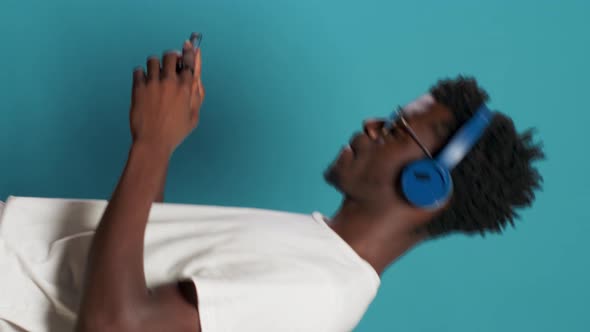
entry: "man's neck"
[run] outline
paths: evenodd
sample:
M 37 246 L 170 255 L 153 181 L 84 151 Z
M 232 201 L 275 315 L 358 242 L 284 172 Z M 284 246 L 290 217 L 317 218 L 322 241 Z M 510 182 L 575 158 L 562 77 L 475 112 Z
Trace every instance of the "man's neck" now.
M 395 261 L 412 248 L 427 238 L 427 234 L 423 231 L 418 231 L 419 228 L 402 213 L 394 209 L 377 213 L 372 213 L 353 203 L 345 202 L 329 222 L 330 227 L 346 242 L 381 275 L 389 265 Z

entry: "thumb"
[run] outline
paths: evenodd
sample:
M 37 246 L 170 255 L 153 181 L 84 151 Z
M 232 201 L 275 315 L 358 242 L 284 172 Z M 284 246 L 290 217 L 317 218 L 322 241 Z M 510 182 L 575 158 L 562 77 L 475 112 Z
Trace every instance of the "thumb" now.
M 201 75 L 202 68 L 201 53 L 201 49 L 197 47 L 196 54 L 194 61 L 194 65 L 193 68 L 195 68 L 192 85 L 191 88 L 191 96 L 195 96 L 198 91 L 198 88 Z
M 201 55 L 201 49 L 197 48 L 194 62 L 194 66 L 195 70 L 194 72 L 193 79 L 191 87 L 191 101 L 190 105 L 192 112 L 197 112 L 201 102 L 202 97 L 200 93 L 201 88 L 201 70 L 202 66 Z

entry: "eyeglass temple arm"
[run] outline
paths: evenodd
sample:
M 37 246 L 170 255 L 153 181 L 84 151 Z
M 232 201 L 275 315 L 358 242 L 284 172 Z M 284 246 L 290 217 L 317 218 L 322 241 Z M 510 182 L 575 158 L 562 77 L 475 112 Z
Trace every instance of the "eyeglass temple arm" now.
M 387 130 L 391 130 L 393 128 L 394 124 L 397 119 L 401 119 L 405 129 L 409 133 L 412 138 L 419 146 L 427 157 L 432 159 L 433 157 L 428 149 L 420 140 L 417 135 L 409 125 L 405 119 L 402 112 L 401 107 L 398 107 L 397 111 L 392 112 L 392 113 L 385 123 L 384 126 Z

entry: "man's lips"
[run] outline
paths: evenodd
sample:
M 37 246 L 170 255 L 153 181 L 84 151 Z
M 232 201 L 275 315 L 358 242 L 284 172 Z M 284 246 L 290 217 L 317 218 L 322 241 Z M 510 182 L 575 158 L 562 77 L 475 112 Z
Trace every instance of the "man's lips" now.
M 372 143 L 372 140 L 365 134 L 356 134 L 351 140 L 348 146 L 355 156 L 356 155 L 357 155 L 368 148 Z

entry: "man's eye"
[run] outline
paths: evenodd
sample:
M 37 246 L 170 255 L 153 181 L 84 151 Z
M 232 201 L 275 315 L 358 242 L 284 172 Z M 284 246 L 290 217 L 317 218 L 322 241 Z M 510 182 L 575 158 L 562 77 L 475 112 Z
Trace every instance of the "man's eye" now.
M 403 134 L 403 130 L 402 130 L 398 127 L 394 127 L 390 130 L 390 134 L 395 137 L 398 138 Z
M 382 128 L 382 132 L 383 136 L 389 136 L 398 137 L 400 131 L 398 127 L 394 126 L 387 126 L 387 125 Z
M 406 131 L 402 125 L 396 125 L 391 128 L 390 133 L 392 136 L 398 139 L 402 139 L 408 136 Z

